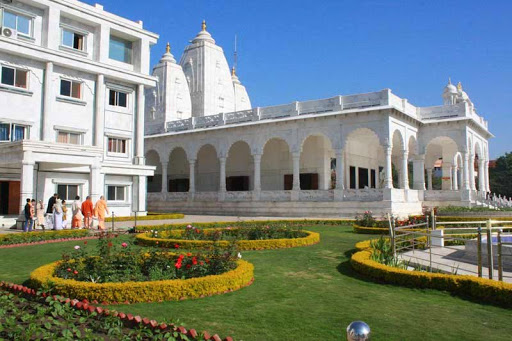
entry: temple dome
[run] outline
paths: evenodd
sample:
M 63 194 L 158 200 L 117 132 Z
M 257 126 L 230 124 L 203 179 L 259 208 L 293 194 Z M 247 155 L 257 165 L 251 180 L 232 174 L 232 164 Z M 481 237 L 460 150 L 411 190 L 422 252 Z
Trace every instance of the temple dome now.
M 457 90 L 456 86 L 454 86 L 451 82 L 451 80 L 450 79 L 444 90 L 444 93 L 453 94 L 458 94 L 458 90 Z
M 211 35 L 207 30 L 206 32 L 206 23 L 203 19 L 202 25 L 202 29 L 196 36 L 192 41 L 192 43 L 198 43 L 202 41 L 207 41 L 212 43 L 215 44 L 215 41 Z

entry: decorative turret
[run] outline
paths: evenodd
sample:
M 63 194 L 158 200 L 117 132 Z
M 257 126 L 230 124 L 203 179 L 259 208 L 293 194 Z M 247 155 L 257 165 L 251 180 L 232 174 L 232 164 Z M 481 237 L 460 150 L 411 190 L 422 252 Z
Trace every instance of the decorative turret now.
M 451 83 L 450 77 L 448 83 L 444 89 L 443 95 L 444 104 L 447 105 L 452 105 L 456 104 L 457 94 L 458 96 L 458 91 L 456 87 Z
M 154 89 L 149 89 L 146 93 L 146 106 L 145 129 L 146 134 L 164 133 L 166 122 L 189 118 L 192 116 L 190 93 L 186 79 L 181 66 L 177 64 L 175 59 L 171 52 L 171 48 L 169 43 L 167 43 L 166 50 L 159 62 L 153 69 L 153 76 L 158 77 L 157 87 Z
M 241 83 L 236 73 L 236 69 L 233 65 L 231 75 L 233 84 L 235 100 L 235 106 L 234 111 L 239 111 L 251 109 L 251 103 L 246 89 Z

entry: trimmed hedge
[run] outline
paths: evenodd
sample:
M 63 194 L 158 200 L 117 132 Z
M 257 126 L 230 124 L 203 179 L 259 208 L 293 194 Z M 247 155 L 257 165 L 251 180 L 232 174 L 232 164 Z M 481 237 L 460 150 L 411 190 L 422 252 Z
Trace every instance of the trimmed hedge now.
M 306 237 L 299 238 L 279 239 L 253 240 L 240 240 L 236 241 L 237 248 L 240 250 L 254 250 L 275 249 L 297 247 L 307 246 L 315 244 L 320 241 L 320 236 L 318 233 L 309 231 L 302 231 L 308 234 Z M 150 246 L 156 246 L 170 248 L 174 248 L 177 243 L 179 248 L 192 249 L 203 249 L 215 245 L 226 248 L 230 246 L 231 242 L 223 240 L 218 241 L 204 240 L 196 240 L 158 238 L 154 238 L 149 235 L 149 233 L 141 233 L 136 236 L 137 242 L 139 245 Z M 205 229 L 204 232 L 209 232 L 223 229 L 218 228 L 216 229 Z M 177 230 L 175 232 L 181 233 L 183 230 Z
M 389 229 L 387 228 L 373 227 L 366 227 L 353 224 L 353 229 L 355 233 L 362 234 L 378 234 L 380 235 L 385 234 L 389 234 Z
M 370 259 L 372 252 L 371 248 L 367 248 L 353 254 L 351 258 L 350 262 L 354 270 L 374 280 L 381 281 L 387 283 L 416 288 L 435 289 L 450 292 L 457 295 L 469 297 L 479 300 L 485 303 L 491 303 L 508 307 L 512 307 L 512 284 L 466 275 L 454 275 L 405 270 L 384 265 Z M 364 247 L 364 243 L 357 243 L 356 247 Z M 365 241 L 369 245 L 370 241 Z
M 185 229 L 189 224 L 197 228 L 219 228 L 231 226 L 242 227 L 251 227 L 282 224 L 294 227 L 295 226 L 299 227 L 304 226 L 318 225 L 333 226 L 348 226 L 352 224 L 354 220 L 340 219 L 310 220 L 305 219 L 303 220 L 276 220 L 256 221 L 258 220 L 250 221 L 233 221 L 219 222 L 197 223 L 185 223 L 167 224 L 157 225 L 137 226 L 137 232 L 145 232 L 153 230 L 164 231 L 162 230 Z
M 254 279 L 254 266 L 249 262 L 242 260 L 238 260 L 236 269 L 221 274 L 187 279 L 182 279 L 140 282 L 106 283 L 95 283 L 59 278 L 53 275 L 59 262 L 48 264 L 38 268 L 30 274 L 30 286 L 39 288 L 49 282 L 53 283 L 57 294 L 82 300 L 97 301 L 104 304 L 122 302 L 136 303 L 141 302 L 153 302 L 179 300 L 209 296 L 237 290 L 251 284 Z
M 182 219 L 186 216 L 185 215 L 180 213 L 174 213 L 170 214 L 149 214 L 146 216 L 139 216 L 137 217 L 137 221 L 157 220 L 178 219 Z M 116 222 L 132 221 L 136 221 L 134 216 L 124 216 L 120 217 L 116 216 L 115 219 Z M 109 217 L 105 219 L 105 222 L 111 222 L 113 217 Z
M 482 221 L 486 221 L 490 219 L 492 221 L 512 221 L 512 217 L 499 217 L 471 216 L 436 216 L 436 221 L 437 223 L 448 222 L 469 222 Z
M 61 239 L 75 238 L 79 238 L 86 237 L 90 235 L 90 231 L 85 229 L 77 230 L 65 230 L 55 231 L 39 232 L 17 233 L 4 234 L 0 235 L 0 245 L 8 245 L 30 243 L 34 243 L 42 241 Z

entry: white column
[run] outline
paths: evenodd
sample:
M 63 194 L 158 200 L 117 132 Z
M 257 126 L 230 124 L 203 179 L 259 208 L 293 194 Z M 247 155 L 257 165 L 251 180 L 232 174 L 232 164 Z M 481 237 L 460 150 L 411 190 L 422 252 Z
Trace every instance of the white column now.
M 384 147 L 385 151 L 386 164 L 385 165 L 385 175 L 386 177 L 384 183 L 384 188 L 388 189 L 392 189 L 393 188 L 392 169 L 392 146 L 389 145 Z
M 194 159 L 189 159 L 189 193 L 195 193 L 195 164 L 196 160 Z
M 137 184 L 138 182 L 137 197 L 136 199 L 137 203 L 137 207 L 134 208 L 136 212 L 146 212 L 146 197 L 147 187 L 146 183 L 147 177 L 145 176 L 138 176 L 138 179 Z
M 452 188 L 454 191 L 458 191 L 459 190 L 458 179 L 458 168 L 459 167 L 455 166 L 453 167 L 452 168 Z
M 55 132 L 52 126 L 51 118 L 52 114 L 52 103 L 53 103 L 55 94 L 53 90 L 53 62 L 47 62 L 46 64 L 44 76 L 44 90 L 43 97 L 42 130 L 41 140 L 48 142 L 55 142 L 56 140 Z
M 490 192 L 491 190 L 490 191 L 489 174 L 489 160 L 486 160 L 485 163 L 484 172 L 485 170 L 485 178 L 484 176 L 486 187 L 485 185 L 486 191 L 486 192 Z
M 254 189 L 252 189 L 256 192 L 260 192 L 261 190 L 261 159 L 262 155 L 260 154 L 253 154 L 254 166 Z
M 26 199 L 30 198 L 30 199 L 34 198 L 34 168 L 35 164 L 33 160 L 32 161 L 32 156 L 31 152 L 25 152 L 22 163 L 21 172 L 20 197 L 20 211 L 21 213 L 26 203 Z
M 145 102 L 144 85 L 140 84 L 137 88 L 137 105 L 136 128 L 136 154 L 135 163 L 141 165 L 145 164 L 144 159 L 144 118 Z
M 103 148 L 104 142 L 105 102 L 106 94 L 104 82 L 104 75 L 98 74 L 96 79 L 95 98 L 95 125 L 94 142 L 94 146 Z
M 162 181 L 161 192 L 163 193 L 167 193 L 168 191 L 168 162 L 162 162 Z
M 345 189 L 344 188 L 344 151 L 343 149 L 340 149 L 336 150 L 336 189 L 341 190 Z
M 100 198 L 100 197 L 103 193 L 103 184 L 102 177 L 100 172 L 101 168 L 99 164 L 99 162 L 96 163 L 90 166 L 90 195 L 94 203 L 95 202 Z
M 469 153 L 465 152 L 462 156 L 463 156 L 463 189 L 465 190 L 469 190 L 470 188 L 470 176 Z
M 433 186 L 432 179 L 433 169 L 431 168 L 427 168 L 427 186 L 428 190 L 433 190 Z
M 220 182 L 219 191 L 221 192 L 225 192 L 226 190 L 226 157 L 221 157 L 219 158 L 220 164 Z
M 424 160 L 425 156 L 423 155 L 418 155 L 413 161 L 413 188 L 417 190 L 425 190 L 425 171 Z
M 476 190 L 475 173 L 475 169 L 474 165 L 475 161 L 475 154 L 470 154 L 469 161 L 469 165 L 470 183 L 470 189 L 472 190 Z
M 479 186 L 479 191 L 484 192 L 485 192 L 485 170 L 485 161 L 484 159 L 480 159 L 478 164 L 478 168 Z
M 360 167 L 355 167 L 355 188 L 358 189 L 359 189 L 359 175 L 358 168 Z
M 402 153 L 402 167 L 401 174 L 402 172 L 401 181 L 402 179 L 401 187 L 404 189 L 409 189 L 409 185 L 408 168 L 408 150 L 403 150 Z
M 300 190 L 300 152 L 296 152 L 292 154 L 293 162 L 293 190 L 296 191 Z

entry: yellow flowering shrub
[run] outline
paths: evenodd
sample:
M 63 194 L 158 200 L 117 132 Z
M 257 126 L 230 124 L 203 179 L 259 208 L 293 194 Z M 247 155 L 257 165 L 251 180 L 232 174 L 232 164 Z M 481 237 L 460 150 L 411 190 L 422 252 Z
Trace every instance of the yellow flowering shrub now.
M 365 227 L 354 224 L 353 225 L 353 229 L 355 233 L 364 234 L 387 234 L 389 233 L 389 229 L 387 228 L 373 227 Z
M 171 248 L 175 248 L 194 249 L 201 249 L 210 247 L 215 244 L 220 247 L 229 247 L 230 243 L 229 241 L 222 240 L 218 241 L 204 240 L 194 240 L 180 239 L 179 237 L 183 232 L 183 230 L 175 230 L 171 231 L 162 232 L 162 237 L 156 238 L 151 236 L 150 233 L 141 233 L 136 236 L 137 243 L 140 245 L 149 246 L 157 246 Z M 297 247 L 312 245 L 318 243 L 320 240 L 320 235 L 314 232 L 302 230 L 308 236 L 301 238 L 277 239 L 253 240 L 240 240 L 236 241 L 236 245 L 239 250 L 254 250 L 273 249 Z M 210 232 L 223 229 L 205 229 L 204 232 Z M 166 239 L 166 232 L 170 233 Z
M 215 275 L 185 279 L 138 282 L 106 283 L 100 283 L 86 282 L 60 278 L 53 276 L 59 261 L 38 268 L 30 274 L 30 283 L 32 287 L 38 288 L 49 282 L 53 283 L 57 294 L 76 299 L 111 303 L 116 302 L 131 302 L 129 303 L 168 301 L 203 297 L 240 289 L 250 284 L 254 278 L 254 266 L 249 262 L 242 260 L 237 260 L 237 268 L 219 275 Z
M 512 284 L 466 275 L 455 275 L 415 271 L 411 271 L 388 266 L 371 260 L 372 249 L 370 247 L 370 240 L 356 244 L 356 246 L 360 251 L 353 254 L 350 261 L 353 268 L 358 272 L 375 280 L 398 285 L 416 288 L 424 288 L 441 290 L 450 292 L 454 294 L 473 298 L 488 303 L 492 303 L 509 307 L 512 307 Z

